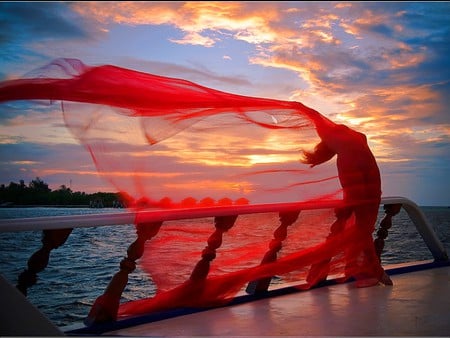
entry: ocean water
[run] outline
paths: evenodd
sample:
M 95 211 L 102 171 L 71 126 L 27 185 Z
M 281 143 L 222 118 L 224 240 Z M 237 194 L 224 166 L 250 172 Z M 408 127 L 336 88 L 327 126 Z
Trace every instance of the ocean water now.
M 64 245 L 52 251 L 48 266 L 38 274 L 38 282 L 28 290 L 28 299 L 37 307 L 53 322 L 60 327 L 83 321 L 86 317 L 95 299 L 103 293 L 111 278 L 119 269 L 119 263 L 126 255 L 127 247 L 136 240 L 135 227 L 127 225 L 120 226 L 106 226 L 94 228 L 75 228 Z M 432 259 L 432 256 L 406 213 L 402 210 L 393 220 L 393 226 L 389 231 L 382 257 L 382 264 L 385 265 L 418 260 Z M 17 284 L 17 277 L 26 267 L 29 257 L 41 247 L 41 231 L 25 231 L 12 233 L 0 233 L 0 273 L 13 284 Z M 57 216 L 96 213 L 119 213 L 122 209 L 56 208 L 0 208 L 0 219 L 46 216 Z M 449 254 L 450 252 L 450 207 L 424 207 L 422 209 Z M 150 277 L 138 267 L 130 276 L 122 301 L 127 301 L 151 296 L 155 291 L 155 287 Z M 252 218 L 252 222 L 262 224 L 271 224 L 265 219 Z M 211 223 L 211 219 L 194 220 L 200 222 Z M 379 221 L 384 215 L 384 211 L 380 208 Z M 267 217 L 265 213 L 254 217 Z

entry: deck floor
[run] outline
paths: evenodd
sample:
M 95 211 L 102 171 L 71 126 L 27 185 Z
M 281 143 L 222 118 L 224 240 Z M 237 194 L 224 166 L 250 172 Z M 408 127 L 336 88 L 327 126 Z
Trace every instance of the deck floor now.
M 329 336 L 433 336 L 450 337 L 450 267 L 438 268 L 391 276 L 395 286 L 377 286 L 366 288 L 356 288 L 353 283 L 340 284 L 314 289 L 309 291 L 275 297 L 173 318 L 107 333 L 106 335 L 167 337 L 174 336 Z

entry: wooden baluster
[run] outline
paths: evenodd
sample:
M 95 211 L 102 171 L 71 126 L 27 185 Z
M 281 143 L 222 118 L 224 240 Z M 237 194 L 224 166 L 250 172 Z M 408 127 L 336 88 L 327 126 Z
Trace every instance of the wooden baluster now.
M 157 222 L 153 223 L 141 223 L 136 225 L 137 239 L 129 247 L 127 251 L 127 256 L 120 263 L 120 270 L 112 278 L 103 295 L 98 297 L 92 307 L 84 323 L 88 325 L 95 323 L 111 321 L 116 320 L 121 297 L 124 290 L 128 282 L 128 276 L 136 267 L 136 260 L 142 257 L 145 247 L 145 242 L 155 236 L 158 232 L 163 222 Z
M 382 221 L 381 220 L 379 229 L 376 234 L 377 237 L 374 242 L 376 253 L 381 262 L 381 255 L 384 248 L 385 243 L 385 239 L 386 239 L 388 235 L 388 231 L 392 226 L 392 217 L 399 213 L 403 204 L 388 204 L 383 206 L 386 214 Z
M 199 281 L 204 280 L 207 276 L 209 272 L 210 266 L 210 262 L 215 259 L 216 255 L 216 250 L 221 246 L 222 242 L 223 233 L 229 230 L 234 224 L 237 218 L 237 215 L 227 216 L 215 217 L 215 227 L 216 229 L 212 235 L 208 238 L 207 245 L 202 252 L 202 256 L 201 260 L 197 263 L 191 274 L 190 279 L 192 281 Z
M 327 279 L 330 267 L 331 257 L 330 258 L 319 262 L 312 265 L 310 269 L 306 279 L 307 283 L 311 285 L 323 283 Z M 335 211 L 336 221 L 330 226 L 330 232 L 326 240 L 328 240 L 332 238 L 344 230 L 346 222 L 350 217 L 352 213 L 352 208 L 336 208 Z
M 260 264 L 265 264 L 270 263 L 276 261 L 277 257 L 277 253 L 281 250 L 282 246 L 282 242 L 286 239 L 287 235 L 287 230 L 288 226 L 292 225 L 299 217 L 300 211 L 293 211 L 289 212 L 280 212 L 279 216 L 280 224 L 273 234 L 274 237 L 269 244 L 269 248 Z M 268 277 L 260 280 L 250 282 L 245 290 L 249 294 L 254 294 L 263 292 L 267 291 L 271 281 L 272 277 Z
M 27 263 L 27 268 L 19 275 L 18 280 L 17 289 L 21 291 L 26 297 L 27 293 L 27 289 L 37 283 L 37 274 L 47 267 L 49 260 L 51 251 L 64 244 L 72 231 L 71 227 L 70 229 L 61 229 L 43 230 L 42 235 L 42 247 L 30 257 Z

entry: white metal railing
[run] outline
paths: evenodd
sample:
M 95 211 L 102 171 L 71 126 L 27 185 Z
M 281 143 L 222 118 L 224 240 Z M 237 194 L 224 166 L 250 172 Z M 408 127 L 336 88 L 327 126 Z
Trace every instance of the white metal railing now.
M 130 211 L 111 213 L 44 217 L 5 219 L 0 219 L 0 232 L 17 232 L 26 231 L 91 227 L 118 225 L 128 225 L 140 223 L 168 221 L 173 220 L 239 215 L 256 213 L 281 212 L 296 210 L 305 210 L 334 208 L 340 206 L 341 200 L 326 201 L 320 204 L 309 202 L 248 205 L 219 206 L 188 209 L 154 210 L 134 212 Z M 382 205 L 400 204 L 407 213 L 436 261 L 448 260 L 448 255 L 442 243 L 418 205 L 408 198 L 402 197 L 384 197 L 381 201 Z
M 249 214 L 256 213 L 281 212 L 296 210 L 307 210 L 333 208 L 339 206 L 340 200 L 321 202 L 320 206 L 319 204 L 310 202 L 261 204 L 249 205 L 218 206 L 181 209 L 155 210 L 142 210 L 138 212 L 129 211 L 113 213 L 108 213 L 62 216 L 40 217 L 28 218 L 6 219 L 0 219 L 0 232 L 17 232 L 24 231 L 90 227 L 131 224 L 153 222 L 211 217 L 216 217 Z
M 403 209 L 405 210 L 430 251 L 432 254 L 434 259 L 438 261 L 448 260 L 449 258 L 444 246 L 436 234 L 432 226 L 427 219 L 423 212 L 417 204 L 411 200 L 404 197 L 387 197 L 382 199 L 381 203 L 385 205 L 394 204 L 401 204 Z

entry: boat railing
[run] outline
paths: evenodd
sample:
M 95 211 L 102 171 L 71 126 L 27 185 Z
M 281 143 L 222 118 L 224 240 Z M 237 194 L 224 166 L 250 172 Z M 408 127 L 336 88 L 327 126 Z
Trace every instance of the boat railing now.
M 381 203 L 385 206 L 395 205 L 400 205 L 405 210 L 433 256 L 434 260 L 439 261 L 447 261 L 449 258 L 443 244 L 439 239 L 434 229 L 419 206 L 411 200 L 404 197 L 387 197 L 382 199 Z
M 43 230 L 42 248 L 33 254 L 28 261 L 28 268 L 19 277 L 17 288 L 26 296 L 27 291 L 36 281 L 36 275 L 46 267 L 49 261 L 50 251 L 64 244 L 73 228 L 106 226 L 111 225 L 136 225 L 138 238 L 128 247 L 127 256 L 120 264 L 120 270 L 112 278 L 104 294 L 98 298 L 88 317 L 88 322 L 93 323 L 114 320 L 117 315 L 117 307 L 122 293 L 128 281 L 128 274 L 135 269 L 137 260 L 142 256 L 145 242 L 155 236 L 161 226 L 165 221 L 214 217 L 215 230 L 208 241 L 208 246 L 204 251 L 200 260 L 192 271 L 191 279 L 204 279 L 208 273 L 211 259 L 220 242 L 222 234 L 232 226 L 239 215 L 274 212 L 279 213 L 280 225 L 274 233 L 271 248 L 266 254 L 262 262 L 276 258 L 277 251 L 281 248 L 281 243 L 286 237 L 286 230 L 289 225 L 296 221 L 300 211 L 317 209 L 336 208 L 340 206 L 341 201 L 336 200 L 323 203 L 318 207 L 315 203 L 285 203 L 250 205 L 206 207 L 194 209 L 157 210 L 136 212 L 128 211 L 113 213 L 13 219 L 6 219 L 0 220 L 0 232 L 14 232 Z M 441 241 L 417 204 L 405 197 L 384 197 L 381 201 L 386 214 L 381 222 L 374 241 L 378 256 L 383 251 L 384 241 L 388 235 L 388 231 L 391 226 L 391 220 L 402 208 L 406 211 L 431 253 L 435 261 L 448 261 L 448 255 Z M 247 288 L 247 293 L 255 293 L 267 290 L 271 282 L 271 278 L 250 282 Z M 106 297 L 113 301 L 101 302 Z M 110 306 L 104 304 L 115 304 Z
M 190 219 L 215 216 L 214 217 L 248 214 L 252 213 L 283 212 L 298 210 L 305 210 L 318 209 L 314 203 L 283 203 L 254 205 L 207 207 L 187 210 L 183 209 L 150 211 L 110 213 L 76 215 L 64 216 L 39 217 L 8 219 L 0 219 L 0 232 L 14 232 L 76 228 L 93 227 L 117 225 L 132 225 L 141 222 L 153 222 L 186 219 L 188 214 Z M 432 226 L 418 205 L 410 199 L 403 197 L 382 197 L 381 204 L 385 206 L 399 205 L 405 210 L 432 254 L 435 260 L 448 260 L 448 256 L 442 243 L 437 236 Z M 320 208 L 332 208 L 339 205 L 339 201 L 330 201 L 321 204 Z

